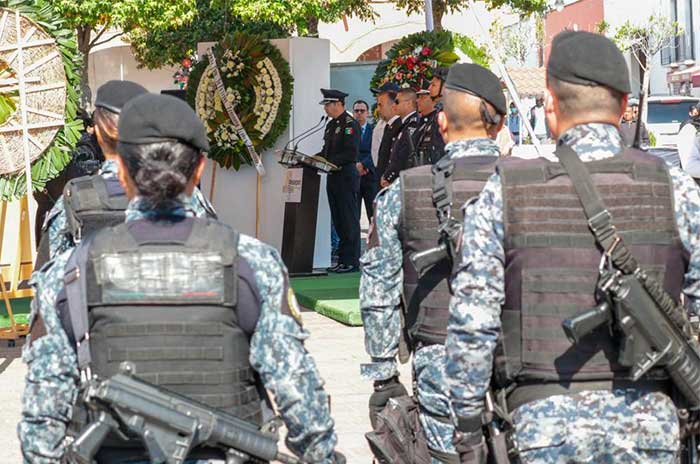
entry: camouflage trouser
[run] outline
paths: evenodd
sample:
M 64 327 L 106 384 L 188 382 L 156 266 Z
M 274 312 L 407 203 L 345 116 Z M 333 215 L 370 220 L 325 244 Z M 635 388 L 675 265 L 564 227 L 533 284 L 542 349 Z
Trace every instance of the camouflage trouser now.
M 513 412 L 515 427 L 514 439 L 520 454 L 521 464 L 627 463 L 675 463 L 679 452 L 679 430 L 676 409 L 668 397 L 659 393 L 643 394 L 636 390 L 615 390 L 614 392 L 590 391 L 564 396 L 555 396 L 523 405 Z
M 445 350 L 443 345 L 432 345 L 418 350 L 414 357 L 414 367 L 417 384 L 417 400 L 421 407 L 419 418 L 423 428 L 429 447 L 434 450 L 450 453 L 456 453 L 452 441 L 454 426 L 449 420 L 445 420 L 450 414 L 447 386 L 445 380 Z M 440 464 L 439 460 L 433 459 L 433 463 Z

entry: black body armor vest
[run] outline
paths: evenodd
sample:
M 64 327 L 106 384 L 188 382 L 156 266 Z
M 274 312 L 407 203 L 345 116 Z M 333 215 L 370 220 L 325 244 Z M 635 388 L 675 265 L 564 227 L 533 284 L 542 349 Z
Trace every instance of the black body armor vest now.
M 579 382 L 627 380 L 628 369 L 618 364 L 619 339 L 603 326 L 574 346 L 567 338 L 561 326 L 563 321 L 598 303 L 595 296 L 601 252 L 595 242 L 579 198 L 566 172 L 560 164 L 541 159 L 535 160 L 508 159 L 498 166 L 503 188 L 505 235 L 505 304 L 502 309 L 502 336 L 496 354 L 494 371 L 496 386 L 504 388 L 515 385 L 550 383 L 568 385 Z M 674 214 L 672 183 L 664 161 L 635 150 L 628 150 L 618 156 L 586 164 L 595 185 L 612 215 L 614 225 L 641 266 L 661 282 L 668 293 L 678 302 L 688 257 L 678 235 Z M 649 378 L 663 378 L 664 372 L 656 369 Z
M 249 360 L 249 339 L 238 324 L 238 257 L 237 252 L 238 234 L 226 225 L 207 219 L 187 218 L 177 223 L 164 224 L 143 219 L 100 230 L 88 243 L 86 272 L 88 319 L 90 338 L 91 371 L 103 379 L 118 372 L 120 363 L 128 361 L 134 364 L 137 377 L 259 425 L 261 421 L 261 402 L 264 398 Z M 107 462 L 116 462 L 146 455 L 139 443 L 121 441 L 116 437 L 110 437 L 98 454 Z M 218 451 L 196 450 L 190 457 L 220 457 Z
M 432 166 L 422 166 L 401 172 L 402 209 L 399 232 L 403 251 L 403 293 L 406 316 L 406 325 L 413 348 L 419 343 L 423 345 L 444 344 L 446 336 L 449 313 L 448 307 L 450 296 L 448 281 L 453 266 L 447 258 L 435 266 L 420 279 L 410 260 L 412 254 L 433 248 L 438 244 L 440 236 L 438 230 L 439 224 L 432 200 L 433 182 Z M 493 173 L 498 158 L 494 156 L 472 156 L 454 159 L 455 167 L 451 177 L 453 193 L 453 208 L 459 208 L 470 199 L 478 196 L 487 180 Z M 458 219 L 462 220 L 462 214 L 458 213 Z
M 129 201 L 117 178 L 106 179 L 99 175 L 81 177 L 70 180 L 64 188 L 64 202 L 68 231 L 72 235 L 74 242 L 78 243 L 81 239 L 98 230 L 107 227 L 123 223 L 125 219 L 125 212 Z

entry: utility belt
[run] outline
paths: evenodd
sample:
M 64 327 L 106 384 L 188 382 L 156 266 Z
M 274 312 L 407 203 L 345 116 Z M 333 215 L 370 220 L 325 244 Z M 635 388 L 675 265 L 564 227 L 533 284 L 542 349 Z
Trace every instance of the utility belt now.
M 498 391 L 497 397 L 503 405 L 502 397 L 505 396 L 505 405 L 509 413 L 525 404 L 553 396 L 564 395 L 572 395 L 586 391 L 606 391 L 611 392 L 617 389 L 632 389 L 646 393 L 663 393 L 669 395 L 671 391 L 671 383 L 667 380 L 645 380 L 633 381 L 629 379 L 613 379 L 609 380 L 580 381 L 569 383 L 562 382 L 558 383 L 529 383 L 517 384 L 515 388 Z

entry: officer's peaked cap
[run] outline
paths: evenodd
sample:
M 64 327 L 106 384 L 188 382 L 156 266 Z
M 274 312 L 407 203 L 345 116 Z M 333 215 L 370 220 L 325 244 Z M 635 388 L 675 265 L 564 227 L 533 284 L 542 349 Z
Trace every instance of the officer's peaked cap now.
M 343 101 L 349 95 L 346 93 L 338 90 L 332 89 L 320 89 L 323 96 L 323 100 L 318 103 L 323 104 L 334 102 Z
M 377 88 L 370 88 L 371 92 L 376 95 L 387 92 L 391 92 L 398 93 L 401 89 L 397 83 L 393 82 L 386 82 Z

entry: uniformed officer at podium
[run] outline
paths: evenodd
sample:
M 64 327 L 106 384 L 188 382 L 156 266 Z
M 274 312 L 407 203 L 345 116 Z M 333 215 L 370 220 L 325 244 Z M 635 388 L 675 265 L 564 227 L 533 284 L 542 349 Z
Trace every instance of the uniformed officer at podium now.
M 332 220 L 340 240 L 338 251 L 339 259 L 337 265 L 328 270 L 332 272 L 343 273 L 357 271 L 359 266 L 360 243 L 359 206 L 357 199 L 360 186 L 360 177 L 355 166 L 359 155 L 360 135 L 361 131 L 358 123 L 345 109 L 345 98 L 349 94 L 333 89 L 321 89 L 323 99 L 320 103 L 331 120 L 326 127 L 324 135 L 324 145 L 321 155 L 330 162 L 340 167 L 340 171 L 330 172 L 327 181 L 327 191 Z

